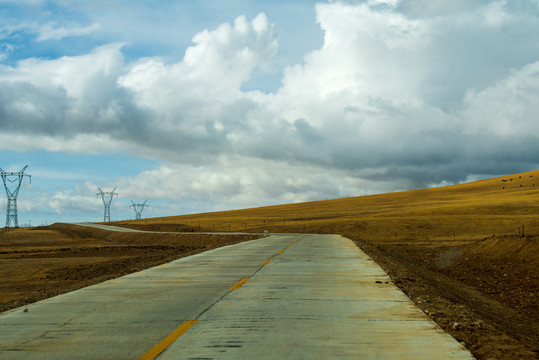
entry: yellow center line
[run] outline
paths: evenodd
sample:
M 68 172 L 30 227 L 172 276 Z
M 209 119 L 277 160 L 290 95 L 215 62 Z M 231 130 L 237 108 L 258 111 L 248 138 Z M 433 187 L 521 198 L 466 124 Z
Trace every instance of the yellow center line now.
M 154 360 L 158 356 L 168 347 L 188 330 L 192 326 L 199 320 L 187 320 L 179 327 L 145 354 L 137 360 Z M 235 290 L 239 288 L 249 280 L 249 278 L 244 278 L 236 284 L 229 290 Z M 268 264 L 273 258 L 269 258 L 262 263 L 261 266 Z M 290 247 L 296 242 L 302 239 L 303 237 L 288 245 Z M 277 253 L 282 254 L 285 250 L 284 248 Z
M 230 290 L 234 290 L 239 288 L 240 287 L 250 279 L 248 278 L 244 278 L 237 283 L 237 284 L 230 288 Z
M 162 352 L 182 335 L 193 325 L 199 320 L 187 320 L 173 332 L 155 346 L 145 354 L 137 360 L 152 360 L 156 358 Z

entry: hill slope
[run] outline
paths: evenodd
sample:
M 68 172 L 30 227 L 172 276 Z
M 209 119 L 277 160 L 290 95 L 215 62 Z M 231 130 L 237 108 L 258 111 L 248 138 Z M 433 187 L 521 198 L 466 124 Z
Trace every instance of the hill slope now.
M 523 224 L 525 233 L 539 234 L 539 170 L 526 173 L 451 186 L 394 193 L 283 205 L 228 211 L 141 220 L 140 224 L 155 222 L 160 223 L 179 223 L 197 227 L 201 230 L 232 231 L 309 232 L 340 233 L 353 234 L 364 240 L 378 242 L 389 242 L 407 240 L 412 241 L 433 240 L 460 240 L 465 241 L 482 238 L 495 234 L 499 235 L 520 234 Z

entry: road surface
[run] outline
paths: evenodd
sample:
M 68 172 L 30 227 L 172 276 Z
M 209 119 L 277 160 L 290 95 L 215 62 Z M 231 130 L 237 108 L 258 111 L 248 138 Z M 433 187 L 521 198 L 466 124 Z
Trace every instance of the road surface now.
M 349 240 L 336 235 L 273 235 L 266 238 L 220 248 L 82 289 L 0 314 L 0 359 L 249 359 L 471 359 L 472 355 L 453 338 L 441 330 L 410 301 L 381 269 Z

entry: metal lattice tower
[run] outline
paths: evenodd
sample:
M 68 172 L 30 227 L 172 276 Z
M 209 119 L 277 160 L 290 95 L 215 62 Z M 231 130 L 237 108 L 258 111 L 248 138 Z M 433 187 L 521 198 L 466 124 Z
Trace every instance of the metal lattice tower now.
M 135 204 L 131 199 L 132 205 L 131 203 L 130 207 L 133 208 L 136 214 L 136 220 L 141 219 L 141 214 L 145 206 L 148 207 L 150 206 L 146 204 L 146 202 L 147 200 L 140 204 Z
M 28 166 L 27 164 L 20 172 L 6 172 L 0 168 L 0 175 L 3 181 L 6 193 L 8 199 L 6 215 L 6 221 L 5 228 L 13 227 L 18 228 L 17 198 L 20 187 L 24 176 L 28 176 L 31 184 L 31 175 L 27 174 L 24 174 L 24 172 Z M 13 189 L 9 189 L 11 185 L 13 185 Z
M 110 222 L 110 206 L 112 199 L 114 195 L 118 196 L 117 192 L 116 194 L 115 192 L 116 188 L 115 188 L 110 192 L 105 192 L 100 189 L 102 188 L 99 188 L 99 193 L 97 193 L 97 196 L 101 195 L 103 201 L 104 207 L 104 222 Z

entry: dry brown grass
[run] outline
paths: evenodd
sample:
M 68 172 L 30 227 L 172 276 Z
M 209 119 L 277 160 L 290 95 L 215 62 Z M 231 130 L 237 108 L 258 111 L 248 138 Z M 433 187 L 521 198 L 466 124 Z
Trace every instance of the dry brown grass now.
M 129 223 L 158 223 L 183 224 L 197 228 L 202 231 L 226 231 L 259 232 L 266 230 L 273 232 L 322 233 L 336 233 L 355 236 L 370 242 L 383 242 L 460 241 L 481 239 L 494 234 L 499 235 L 520 234 L 523 225 L 525 234 L 539 234 L 539 171 L 525 173 L 452 186 L 377 195 L 264 207 L 248 209 L 139 220 Z

